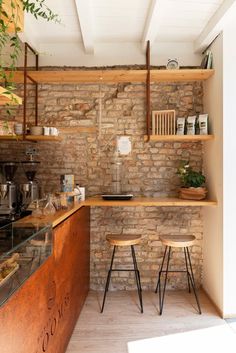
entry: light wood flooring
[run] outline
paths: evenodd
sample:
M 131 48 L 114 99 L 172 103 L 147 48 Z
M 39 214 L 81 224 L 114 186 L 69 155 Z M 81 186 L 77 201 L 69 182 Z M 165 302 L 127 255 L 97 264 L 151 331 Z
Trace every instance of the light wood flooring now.
M 100 313 L 100 309 L 103 293 L 90 291 L 72 336 L 66 353 L 147 353 L 158 352 L 158 343 L 153 351 L 151 347 L 138 350 L 134 343 L 143 342 L 150 344 L 155 339 L 160 341 L 164 336 L 179 333 L 179 335 L 173 335 L 168 337 L 177 337 L 182 333 L 187 334 L 187 338 L 189 332 L 202 332 L 210 338 L 212 334 L 215 338 L 211 344 L 215 341 L 216 347 L 218 347 L 217 336 L 220 336 L 218 331 L 213 331 L 223 328 L 229 336 L 233 335 L 236 343 L 236 334 L 224 320 L 220 318 L 215 309 L 204 294 L 205 293 L 199 292 L 203 315 L 199 315 L 196 310 L 196 305 L 193 295 L 183 291 L 180 292 L 172 291 L 166 293 L 166 297 L 163 315 L 159 317 L 158 310 L 158 298 L 156 294 L 151 292 L 143 292 L 144 310 L 142 315 L 139 310 L 137 293 L 128 291 L 108 292 L 107 299 L 103 314 Z M 191 342 L 191 347 L 183 335 L 181 347 L 174 352 L 195 352 L 194 348 L 196 344 L 202 338 L 197 338 L 195 343 Z M 211 352 L 219 352 L 217 350 L 211 349 Z M 200 330 L 208 328 L 211 331 Z M 165 353 L 170 352 L 166 348 Z M 230 338 L 226 338 L 228 342 Z

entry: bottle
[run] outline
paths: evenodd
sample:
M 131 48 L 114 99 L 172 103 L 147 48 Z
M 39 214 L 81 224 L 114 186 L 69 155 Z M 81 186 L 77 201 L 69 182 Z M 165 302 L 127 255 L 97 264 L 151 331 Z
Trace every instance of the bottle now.
M 52 199 L 52 195 L 50 193 L 48 196 L 47 202 L 45 206 L 43 211 L 44 215 L 54 215 L 56 211 L 55 207 L 54 207 Z

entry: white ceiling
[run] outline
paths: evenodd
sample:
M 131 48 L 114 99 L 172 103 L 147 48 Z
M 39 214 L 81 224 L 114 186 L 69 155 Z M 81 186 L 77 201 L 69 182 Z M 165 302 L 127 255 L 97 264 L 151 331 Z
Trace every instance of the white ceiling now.
M 218 13 L 224 13 L 225 4 L 229 8 L 235 0 L 65 0 L 46 0 L 48 7 L 58 14 L 61 19 L 61 24 L 50 23 L 40 20 L 36 20 L 28 14 L 25 20 L 25 31 L 23 38 L 39 50 L 46 53 L 55 59 L 60 55 L 65 58 L 65 65 L 73 63 L 72 59 L 68 61 L 69 56 L 73 56 L 80 60 L 84 54 L 88 60 L 83 59 L 80 64 L 88 62 L 88 66 L 96 62 L 95 58 L 101 57 L 103 50 L 104 56 L 111 57 L 111 51 L 116 55 L 121 56 L 122 46 L 128 50 L 126 44 L 130 43 L 130 53 L 140 50 L 137 58 L 143 54 L 142 45 L 150 38 L 152 47 L 158 51 L 158 44 L 161 49 L 168 44 L 185 43 L 187 48 L 191 48 L 194 56 L 194 47 L 204 31 Z M 198 49 L 207 45 L 203 40 Z M 62 64 L 62 58 L 57 58 L 56 62 Z M 46 64 L 53 62 L 46 58 Z M 88 58 L 88 54 L 93 55 L 93 59 Z M 104 65 L 108 64 L 105 59 Z M 103 64 L 99 61 L 98 65 Z

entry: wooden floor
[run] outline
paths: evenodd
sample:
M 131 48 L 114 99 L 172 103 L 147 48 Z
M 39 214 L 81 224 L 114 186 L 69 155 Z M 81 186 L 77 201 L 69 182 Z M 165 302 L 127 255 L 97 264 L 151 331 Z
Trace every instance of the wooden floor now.
M 130 342 L 169 335 L 175 333 L 181 333 L 190 331 L 209 328 L 214 328 L 218 329 L 222 326 L 232 334 L 236 341 L 236 334 L 232 331 L 224 320 L 220 318 L 215 309 L 204 294 L 200 292 L 200 298 L 203 315 L 199 315 L 196 310 L 196 307 L 193 295 L 183 291 L 179 292 L 173 291 L 167 292 L 163 315 L 159 317 L 157 303 L 157 297 L 154 293 L 148 292 L 143 292 L 144 306 L 144 314 L 140 314 L 136 292 L 127 292 L 109 292 L 107 298 L 104 313 L 100 315 L 100 308 L 103 293 L 90 292 L 83 309 L 71 339 L 66 353 L 116 353 L 139 352 L 142 351 L 130 349 Z M 186 352 L 193 352 L 193 348 L 186 346 Z M 184 352 L 185 339 L 183 339 L 183 347 L 178 352 Z M 149 348 L 141 353 L 148 353 L 153 351 Z

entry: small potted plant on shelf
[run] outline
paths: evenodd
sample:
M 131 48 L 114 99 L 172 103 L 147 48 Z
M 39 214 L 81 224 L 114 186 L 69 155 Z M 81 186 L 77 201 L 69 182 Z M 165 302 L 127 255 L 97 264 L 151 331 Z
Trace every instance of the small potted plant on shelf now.
M 177 171 L 182 183 L 182 187 L 180 189 L 180 198 L 184 199 L 201 200 L 206 198 L 207 190 L 205 186 L 204 187 L 205 181 L 205 176 L 200 172 L 194 171 L 187 161 L 182 161 Z

